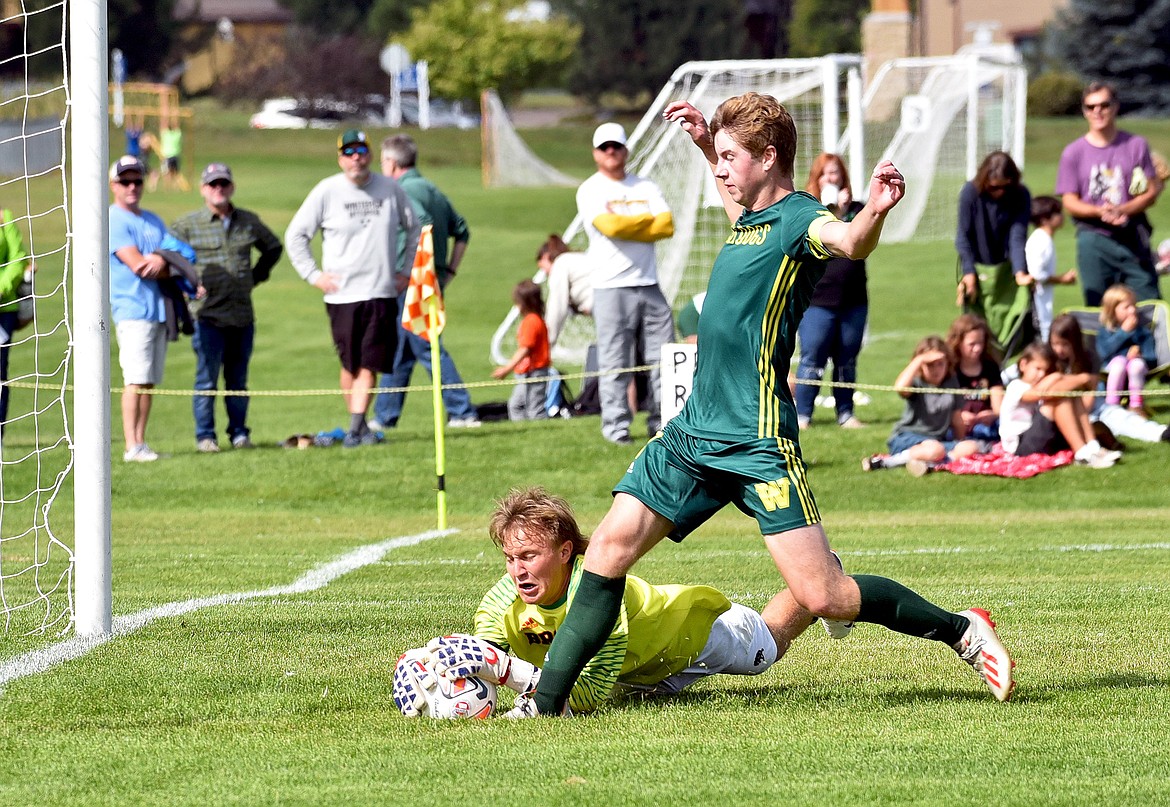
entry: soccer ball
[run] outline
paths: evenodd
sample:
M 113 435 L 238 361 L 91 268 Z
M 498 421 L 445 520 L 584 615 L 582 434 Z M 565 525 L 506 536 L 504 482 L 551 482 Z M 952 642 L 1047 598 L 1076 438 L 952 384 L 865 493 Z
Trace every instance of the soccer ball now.
M 497 702 L 497 689 L 495 685 L 481 679 L 473 677 L 452 680 L 438 675 L 437 685 L 428 695 L 428 708 L 426 713 L 429 717 L 437 719 L 453 719 L 462 718 L 485 719 L 493 715 Z

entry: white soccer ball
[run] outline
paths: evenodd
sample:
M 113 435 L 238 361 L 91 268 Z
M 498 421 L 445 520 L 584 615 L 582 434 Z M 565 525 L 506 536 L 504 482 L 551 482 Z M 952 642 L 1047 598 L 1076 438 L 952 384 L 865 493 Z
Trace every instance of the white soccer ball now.
M 494 713 L 497 702 L 497 687 L 489 682 L 473 677 L 452 680 L 442 676 L 438 676 L 437 684 L 428 695 L 427 716 L 437 719 L 454 719 L 461 718 L 486 719 Z

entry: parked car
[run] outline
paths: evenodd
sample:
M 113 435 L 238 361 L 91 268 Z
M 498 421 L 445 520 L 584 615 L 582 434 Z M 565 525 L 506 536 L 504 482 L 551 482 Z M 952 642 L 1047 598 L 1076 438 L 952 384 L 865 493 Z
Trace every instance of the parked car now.
M 337 101 L 320 99 L 313 101 L 301 100 L 293 98 L 278 98 L 265 100 L 260 111 L 251 117 L 250 124 L 253 128 L 293 129 L 314 128 L 336 128 L 349 121 L 374 124 L 382 123 L 383 118 L 381 110 L 373 110 L 354 104 Z
M 253 128 L 267 129 L 339 128 L 342 124 L 352 122 L 374 126 L 386 124 L 387 99 L 380 95 L 369 95 L 360 104 L 322 99 L 311 101 L 289 98 L 268 99 L 263 102 L 261 110 L 251 117 L 250 123 Z M 461 102 L 432 99 L 429 106 L 430 128 L 478 129 L 481 116 L 466 112 Z M 402 99 L 403 122 L 417 126 L 419 121 L 419 108 L 417 96 L 405 95 Z

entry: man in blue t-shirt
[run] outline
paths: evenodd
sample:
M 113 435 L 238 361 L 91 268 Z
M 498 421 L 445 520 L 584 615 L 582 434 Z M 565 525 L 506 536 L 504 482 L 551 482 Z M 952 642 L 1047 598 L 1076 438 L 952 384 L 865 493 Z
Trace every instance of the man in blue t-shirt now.
M 170 273 L 165 258 L 157 253 L 167 232 L 163 221 L 156 215 L 139 207 L 144 189 L 145 166 L 136 156 L 124 155 L 111 166 L 109 174 L 111 192 L 114 202 L 109 209 L 109 255 L 111 308 L 115 326 L 124 385 L 121 406 L 125 445 L 124 461 L 146 463 L 159 457 L 146 443 L 145 434 L 152 401 L 152 395 L 141 393 L 161 382 L 167 344 L 165 303 L 157 281 Z

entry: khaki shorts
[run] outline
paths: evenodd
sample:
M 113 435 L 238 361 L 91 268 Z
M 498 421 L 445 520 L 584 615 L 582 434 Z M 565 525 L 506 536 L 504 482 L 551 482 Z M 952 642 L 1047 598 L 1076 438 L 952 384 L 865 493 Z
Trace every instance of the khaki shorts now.
M 765 438 L 731 442 L 694 437 L 677 428 L 673 421 L 644 447 L 613 491 L 632 495 L 652 510 L 672 522 L 674 526 L 668 537 L 679 542 L 726 505 L 733 502 L 741 512 L 756 519 L 763 535 L 778 534 L 820 522 L 819 511 L 807 482 L 805 465 L 794 442 L 779 438 Z
M 124 385 L 159 385 L 162 380 L 167 346 L 166 323 L 141 320 L 125 320 L 115 324 L 117 340 L 119 349 L 119 362 L 122 372 Z

